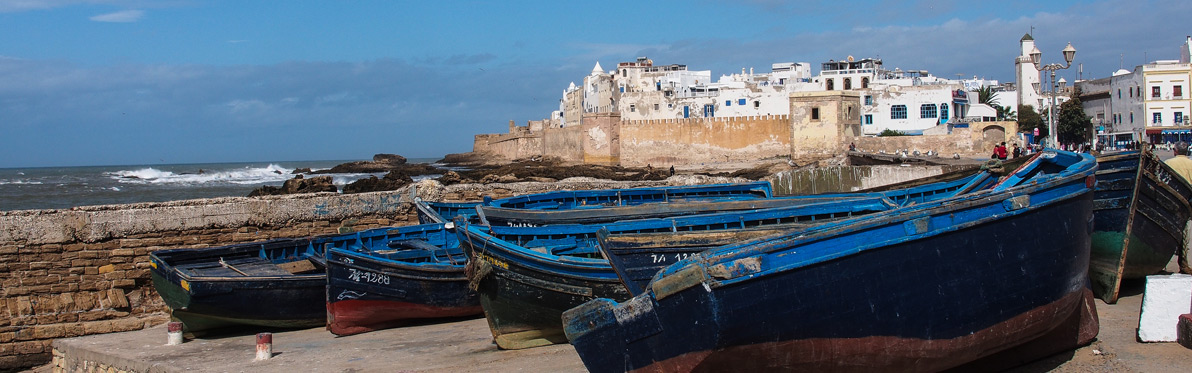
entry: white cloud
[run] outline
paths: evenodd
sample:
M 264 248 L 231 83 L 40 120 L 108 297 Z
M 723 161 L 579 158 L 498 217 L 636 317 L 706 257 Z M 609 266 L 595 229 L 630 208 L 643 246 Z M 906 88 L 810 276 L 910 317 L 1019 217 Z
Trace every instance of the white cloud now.
M 144 11 L 140 10 L 125 10 L 116 12 L 93 16 L 90 20 L 98 22 L 107 22 L 126 23 L 135 22 L 144 16 Z

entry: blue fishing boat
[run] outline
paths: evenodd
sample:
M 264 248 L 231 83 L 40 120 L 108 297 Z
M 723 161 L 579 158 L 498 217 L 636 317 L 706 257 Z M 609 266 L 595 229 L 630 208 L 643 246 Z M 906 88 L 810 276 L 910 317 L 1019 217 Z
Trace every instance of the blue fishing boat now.
M 1119 287 L 1122 279 L 1140 278 L 1162 271 L 1185 241 L 1186 225 L 1192 215 L 1192 187 L 1149 151 L 1130 151 L 1099 156 L 1094 208 L 1095 228 L 1092 239 L 1092 252 L 1090 272 L 1094 293 L 1107 303 L 1115 303 L 1119 295 Z
M 881 196 L 805 204 L 783 208 L 654 219 L 631 220 L 597 225 L 566 224 L 537 227 L 507 227 L 469 224 L 457 217 L 459 243 L 472 259 L 468 278 L 476 287 L 497 346 L 504 349 L 516 349 L 566 342 L 559 319 L 563 311 L 597 297 L 624 299 L 629 297 L 626 286 L 599 253 L 597 246 L 597 233 L 602 230 L 616 234 L 663 232 L 681 236 L 702 236 L 740 229 L 791 229 L 849 217 L 886 211 L 897 206 Z M 674 261 L 665 256 L 659 262 Z
M 157 292 L 171 310 L 171 318 L 182 322 L 188 332 L 197 332 L 237 325 L 249 325 L 288 328 L 310 327 L 323 325 L 326 318 L 323 302 L 326 282 L 325 264 L 322 243 L 331 238 L 282 239 L 210 248 L 161 250 L 150 253 L 151 278 Z
M 460 248 L 452 228 L 453 222 L 437 224 L 426 224 L 394 228 L 384 228 L 354 233 L 355 240 L 336 240 L 327 246 L 326 320 L 328 331 L 338 335 L 349 335 L 398 326 L 411 320 L 470 316 L 481 314 L 481 309 L 476 293 L 468 289 L 468 283 L 464 271 L 467 260 Z
M 421 223 L 441 223 L 450 221 L 457 216 L 463 216 L 469 220 L 487 225 L 493 224 L 479 215 L 479 207 L 498 209 L 491 221 L 499 225 L 515 225 L 505 221 L 501 215 L 503 211 L 523 212 L 528 211 L 546 212 L 577 211 L 590 211 L 617 206 L 633 206 L 666 202 L 686 202 L 770 199 L 773 194 L 769 182 L 761 181 L 744 183 L 672 186 L 636 188 L 545 192 L 493 200 L 487 197 L 481 202 L 428 202 L 414 197 L 415 205 Z M 558 218 L 550 223 L 581 223 L 581 221 L 566 221 Z M 619 214 L 606 212 L 601 215 L 606 216 Z
M 1090 305 L 1091 292 L 1087 287 L 1096 162 L 1091 156 L 1048 149 L 988 189 L 827 223 L 781 235 L 714 248 L 671 265 L 655 276 L 644 293 L 628 300 L 596 299 L 563 314 L 566 334 L 590 371 L 795 370 L 937 371 L 952 368 L 1050 335 Z M 1071 343 L 1088 343 L 1096 333 L 1096 317 L 1080 318 L 1083 339 Z
M 929 179 L 933 182 L 916 181 L 875 189 L 850 193 L 838 193 L 757 199 L 751 198 L 739 199 L 729 195 L 718 199 L 706 198 L 698 200 L 673 198 L 665 201 L 627 205 L 604 206 L 600 208 L 585 208 L 573 206 L 565 209 L 545 209 L 510 207 L 498 205 L 481 205 L 476 207 L 481 224 L 496 226 L 539 226 L 551 224 L 598 224 L 622 220 L 643 219 L 784 207 L 845 199 L 873 197 L 884 197 L 897 204 L 917 203 L 938 198 L 942 195 L 965 193 L 985 187 L 996 181 L 996 174 L 971 170 Z
M 473 220 L 477 215 L 476 207 L 483 202 L 441 202 L 425 201 L 417 197 L 413 197 L 414 203 L 420 224 L 431 224 L 451 222 L 457 216 L 462 216 L 466 219 Z

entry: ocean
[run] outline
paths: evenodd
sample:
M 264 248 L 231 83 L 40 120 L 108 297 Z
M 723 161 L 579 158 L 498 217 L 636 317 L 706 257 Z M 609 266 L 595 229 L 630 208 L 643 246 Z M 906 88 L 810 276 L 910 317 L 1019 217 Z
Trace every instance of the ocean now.
M 252 190 L 265 185 L 280 186 L 287 180 L 294 177 L 293 170 L 300 168 L 309 168 L 313 170 L 325 170 L 351 160 L 328 160 L 324 161 L 296 161 L 106 166 L 22 168 L 0 168 L 0 211 L 35 209 L 61 209 L 80 206 L 150 202 L 233 196 L 247 196 Z M 374 175 L 380 177 L 383 173 L 371 174 L 327 174 L 342 191 L 343 186 L 356 180 Z M 440 158 L 409 158 L 408 163 L 433 163 Z M 436 178 L 440 175 L 424 175 L 414 179 Z

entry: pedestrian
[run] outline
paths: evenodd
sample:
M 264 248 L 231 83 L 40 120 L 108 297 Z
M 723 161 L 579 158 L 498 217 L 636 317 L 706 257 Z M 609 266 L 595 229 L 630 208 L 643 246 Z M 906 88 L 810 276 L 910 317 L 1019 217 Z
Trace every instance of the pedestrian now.
M 1168 166 L 1187 181 L 1192 181 L 1192 159 L 1188 158 L 1189 150 L 1189 144 L 1185 142 L 1181 141 L 1175 144 L 1175 156 L 1165 161 Z
M 855 143 L 850 142 L 849 147 L 849 151 L 856 151 L 856 148 Z
M 991 158 L 996 159 L 1002 160 L 1006 160 L 1008 156 L 1006 147 L 1005 142 L 1001 142 L 1001 143 L 995 146 L 993 154 Z
M 1014 158 L 1017 158 L 1023 155 L 1023 149 L 1019 147 L 1018 143 L 1014 143 L 1013 146 L 1013 150 L 1012 154 Z
M 675 169 L 673 165 L 671 165 L 669 170 L 670 176 L 674 176 L 675 172 Z

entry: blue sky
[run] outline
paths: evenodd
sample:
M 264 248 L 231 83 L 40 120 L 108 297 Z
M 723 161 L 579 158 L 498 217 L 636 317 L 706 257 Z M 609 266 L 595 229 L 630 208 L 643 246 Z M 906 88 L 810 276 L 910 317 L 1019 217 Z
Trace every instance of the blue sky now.
M 714 77 L 750 68 L 763 73 L 775 62 L 819 63 L 848 56 L 882 58 L 887 68 L 926 69 L 940 77 L 977 76 L 1011 82 L 1019 38 L 1032 27 L 1045 63 L 1060 62 L 1059 52 L 1069 40 L 1078 50 L 1076 63 L 1084 63 L 1084 78 L 1106 77 L 1122 64 L 1128 69 L 1149 60 L 1178 58 L 1179 45 L 1192 30 L 1178 28 L 1179 19 L 1192 12 L 1192 1 L 856 1 L 782 1 L 774 0 L 431 2 L 398 1 L 0 0 L 0 119 L 0 167 L 18 167 L 340 159 L 367 159 L 376 153 L 395 153 L 410 157 L 431 157 L 470 151 L 474 134 L 506 132 L 509 119 L 519 123 L 548 116 L 570 81 L 580 82 L 598 60 L 607 69 L 645 55 L 659 64 L 685 64 L 694 70 L 711 70 Z M 1073 81 L 1076 68 L 1063 73 Z

